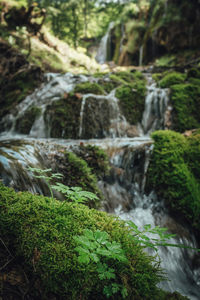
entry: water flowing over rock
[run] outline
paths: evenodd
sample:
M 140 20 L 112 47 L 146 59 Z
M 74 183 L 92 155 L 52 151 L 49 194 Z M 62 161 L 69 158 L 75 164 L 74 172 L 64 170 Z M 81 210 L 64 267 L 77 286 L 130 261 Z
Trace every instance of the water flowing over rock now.
M 0 124 L 1 132 L 5 131 L 7 135 L 9 131 L 11 136 L 18 132 L 16 126 L 17 120 L 25 118 L 25 114 L 29 109 L 38 108 L 38 112 L 30 125 L 29 124 L 30 129 L 27 133 L 32 137 L 42 138 L 49 137 L 49 129 L 44 119 L 44 114 L 48 106 L 55 102 L 59 100 L 72 91 L 74 87 L 77 83 L 84 82 L 88 80 L 86 76 L 80 75 L 75 76 L 70 73 L 67 73 L 63 75 L 50 73 L 46 77 L 47 82 L 42 84 L 40 88 L 36 89 L 34 93 L 28 96 L 7 115 L 1 120 Z M 20 133 L 24 133 L 23 131 Z
M 93 138 L 118 137 L 125 136 L 126 132 L 130 126 L 127 122 L 125 118 L 121 113 L 118 104 L 118 100 L 115 96 L 115 89 L 109 95 L 105 96 L 101 95 L 87 94 L 83 96 L 81 109 L 80 114 L 80 119 L 79 138 Z
M 98 49 L 96 57 L 96 61 L 101 64 L 105 63 L 105 62 L 110 60 L 111 56 L 111 31 L 114 26 L 114 22 L 111 22 L 109 25 L 108 29 L 106 33 L 102 38 Z
M 118 104 L 118 100 L 115 96 L 115 89 L 106 95 L 82 94 L 74 94 L 73 102 L 78 104 L 77 113 L 75 139 L 63 139 L 61 133 L 59 139 L 45 139 L 52 135 L 52 122 L 54 114 L 54 109 L 61 109 L 50 105 L 57 103 L 62 98 L 63 104 L 67 101 L 76 84 L 90 80 L 96 80 L 83 75 L 75 76 L 68 73 L 64 75 L 49 74 L 46 82 L 30 96 L 17 106 L 16 110 L 6 116 L 0 123 L 7 135 L 0 139 L 0 177 L 6 185 L 11 186 L 18 190 L 28 190 L 34 193 L 49 195 L 48 185 L 42 180 L 34 178 L 32 173 L 26 169 L 31 167 L 56 169 L 59 160 L 64 168 L 62 159 L 66 150 L 74 152 L 83 145 L 96 145 L 105 150 L 108 154 L 111 166 L 111 172 L 99 181 L 98 185 L 104 196 L 104 201 L 101 209 L 110 213 L 114 213 L 124 220 L 132 220 L 141 229 L 145 224 L 158 225 L 169 228 L 170 232 L 177 233 L 178 237 L 169 242 L 174 243 L 183 243 L 191 247 L 197 247 L 197 242 L 192 232 L 185 226 L 181 225 L 170 216 L 162 200 L 158 198 L 153 190 L 148 196 L 145 192 L 146 176 L 153 146 L 152 141 L 148 135 L 153 131 L 159 129 L 167 129 L 170 125 L 170 112 L 171 108 L 168 95 L 168 90 L 157 88 L 150 75 L 146 74 L 148 82 L 147 93 L 144 113 L 141 122 L 141 133 L 139 137 L 128 137 L 127 131 L 136 130 L 130 126 L 120 111 Z M 198 300 L 200 293 L 200 265 L 195 262 L 200 258 L 192 250 L 166 247 L 161 247 L 158 253 L 161 259 L 161 264 L 171 281 L 162 282 L 161 287 L 170 291 L 178 291 L 192 300 Z M 35 119 L 31 125 L 27 137 L 22 138 L 15 135 L 18 121 L 33 105 L 40 108 L 40 112 L 35 114 Z M 59 128 L 59 132 L 63 130 L 63 138 L 68 128 L 64 127 Z
M 170 121 L 171 116 L 170 111 L 171 113 L 172 108 L 169 101 L 169 89 L 162 89 L 157 87 L 155 82 L 153 81 L 151 76 L 147 75 L 148 84 L 147 89 L 147 93 L 145 101 L 145 109 L 143 115 L 142 122 L 141 122 L 144 134 L 149 134 L 154 131 L 156 130 L 163 129 L 169 129 L 171 124 L 171 119 Z

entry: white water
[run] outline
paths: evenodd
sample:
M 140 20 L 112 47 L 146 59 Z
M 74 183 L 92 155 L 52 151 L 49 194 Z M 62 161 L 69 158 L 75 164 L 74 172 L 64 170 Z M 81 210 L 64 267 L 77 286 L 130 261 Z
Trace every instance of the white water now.
M 53 74 L 49 73 L 46 77 L 47 82 L 43 84 L 30 95 L 25 98 L 12 112 L 4 117 L 0 122 L 0 129 L 4 128 L 6 134 L 14 135 L 17 134 L 15 126 L 18 119 L 23 116 L 28 109 L 32 107 L 36 107 L 40 108 L 42 113 L 39 119 L 35 119 L 35 124 L 33 124 L 30 134 L 30 136 L 35 137 L 48 137 L 46 134 L 47 131 L 45 122 L 43 117 L 47 106 L 54 102 L 59 100 L 66 94 L 72 91 L 77 83 L 85 82 L 89 79 L 83 75 L 74 75 L 70 73 L 67 73 L 63 75 L 57 74 Z
M 111 22 L 109 25 L 108 29 L 106 33 L 102 38 L 100 42 L 100 44 L 97 53 L 96 57 L 95 57 L 97 62 L 101 64 L 105 63 L 109 58 L 110 46 L 110 33 L 114 25 L 114 22 Z
M 142 66 L 143 64 L 143 47 L 144 49 L 143 44 L 141 47 L 140 45 L 139 52 L 139 66 Z
M 145 101 L 145 109 L 143 115 L 141 125 L 142 123 L 143 134 L 148 135 L 152 132 L 156 130 L 163 129 L 168 129 L 171 123 L 170 120 L 170 113 L 172 109 L 169 99 L 169 89 L 162 89 L 157 87 L 155 82 L 151 79 L 153 78 L 148 74 L 146 75 L 148 83 L 147 88 L 147 93 Z

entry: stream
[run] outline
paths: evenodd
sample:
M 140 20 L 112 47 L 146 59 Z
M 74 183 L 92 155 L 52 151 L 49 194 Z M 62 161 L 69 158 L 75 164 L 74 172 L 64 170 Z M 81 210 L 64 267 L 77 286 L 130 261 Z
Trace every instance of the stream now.
M 56 163 L 53 159 L 55 153 L 62 158 L 64 150 L 73 151 L 82 144 L 96 145 L 105 150 L 108 155 L 112 167 L 111 174 L 98 183 L 99 187 L 103 194 L 105 199 L 102 205 L 102 210 L 118 215 L 121 219 L 131 220 L 140 228 L 147 224 L 169 228 L 169 232 L 177 232 L 177 237 L 170 240 L 170 243 L 183 244 L 192 247 L 198 246 L 194 236 L 190 229 L 180 224 L 170 216 L 162 200 L 158 198 L 153 190 L 148 196 L 145 192 L 146 176 L 153 146 L 153 142 L 149 136 L 152 131 L 160 129 L 167 129 L 170 122 L 170 113 L 172 109 L 169 99 L 169 91 L 157 87 L 150 74 L 146 73 L 147 83 L 147 93 L 145 103 L 145 108 L 141 122 L 137 126 L 138 136 L 131 138 L 127 136 L 127 129 L 131 126 L 119 110 L 118 100 L 115 96 L 115 90 L 106 96 L 89 94 L 83 96 L 81 101 L 78 135 L 79 139 L 52 138 L 50 132 L 51 123 L 45 117 L 45 112 L 49 104 L 58 101 L 64 93 L 70 93 L 77 83 L 95 80 L 82 75 L 73 75 L 68 73 L 63 75 L 57 74 L 47 74 L 45 82 L 14 109 L 10 114 L 6 115 L 0 123 L 0 177 L 5 185 L 13 187 L 17 190 L 28 190 L 34 193 L 49 195 L 48 186 L 44 181 L 34 178 L 27 168 L 31 166 L 43 169 L 51 167 Z M 171 292 L 177 291 L 193 300 L 200 300 L 200 261 L 195 251 L 191 250 L 172 247 L 160 247 L 158 254 L 160 258 L 161 266 L 165 271 L 169 280 L 161 283 L 160 287 Z M 18 132 L 16 124 L 26 111 L 34 104 L 40 108 L 41 113 L 32 124 L 29 134 L 23 135 Z M 84 138 L 87 127 L 86 118 L 86 106 L 90 109 L 95 98 L 97 103 L 94 109 L 95 118 L 91 122 L 98 120 L 99 130 L 94 132 L 93 136 L 89 139 Z M 104 126 L 104 117 L 101 113 L 101 106 L 106 107 L 110 120 L 109 125 Z

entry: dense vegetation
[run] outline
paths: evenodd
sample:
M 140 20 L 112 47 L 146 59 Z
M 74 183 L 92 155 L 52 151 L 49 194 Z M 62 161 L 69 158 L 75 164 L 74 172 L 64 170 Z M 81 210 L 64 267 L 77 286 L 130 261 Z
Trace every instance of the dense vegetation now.
M 155 189 L 161 200 L 164 198 L 167 205 L 172 211 L 186 218 L 194 228 L 200 230 L 200 225 L 199 221 L 200 215 L 200 192 L 199 161 L 200 139 L 199 131 L 195 131 L 191 136 L 187 137 L 173 131 L 158 131 L 151 134 L 155 142 L 154 148 L 149 167 L 148 172 L 147 188 L 151 190 L 152 188 Z

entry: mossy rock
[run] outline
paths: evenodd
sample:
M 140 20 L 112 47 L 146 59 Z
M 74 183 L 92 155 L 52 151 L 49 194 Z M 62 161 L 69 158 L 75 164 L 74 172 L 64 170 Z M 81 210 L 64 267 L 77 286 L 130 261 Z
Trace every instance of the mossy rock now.
M 85 139 L 98 138 L 102 138 L 107 137 L 105 136 L 109 134 L 109 129 L 111 124 L 110 120 L 112 112 L 110 108 L 108 99 L 102 96 L 103 97 L 98 98 L 90 96 L 86 100 L 84 108 L 83 120 L 82 125 L 82 131 L 81 138 Z
M 179 133 L 171 131 L 157 131 L 152 134 L 152 138 L 154 139 L 154 148 L 150 162 L 150 165 L 148 169 L 147 184 L 147 190 L 155 190 L 160 198 L 165 200 L 166 204 L 171 210 L 173 212 L 177 213 L 186 219 L 196 229 L 200 230 L 200 188 L 199 165 L 200 135 L 193 136 L 188 139 Z
M 61 157 L 57 155 L 54 156 L 54 160 L 56 161 L 55 170 L 56 173 L 62 173 L 63 177 L 62 179 L 62 183 L 68 186 L 72 187 L 79 186 L 84 190 L 89 191 L 94 193 L 100 198 L 101 194 L 101 193 L 97 185 L 97 178 L 95 173 L 84 158 L 78 156 L 74 153 L 70 152 L 65 152 L 64 157 Z M 91 201 L 89 200 L 86 204 L 90 207 L 96 208 L 99 207 L 100 203 L 100 199 L 99 200 Z M 93 162 L 94 166 L 97 162 L 96 163 L 96 158 L 94 158 Z
M 24 268 L 24 272 L 30 276 L 32 284 L 31 290 L 35 298 L 46 299 L 53 293 L 55 298 L 60 300 L 69 299 L 76 300 L 80 298 L 85 299 L 106 299 L 103 290 L 107 282 L 99 279 L 94 263 L 91 262 L 86 265 L 80 263 L 75 249 L 77 245 L 73 237 L 82 234 L 84 229 L 89 229 L 93 231 L 99 230 L 107 232 L 110 240 L 120 243 L 128 259 L 128 263 L 124 263 L 111 259 L 102 258 L 103 262 L 116 270 L 116 283 L 121 284 L 126 287 L 128 294 L 126 299 L 133 299 L 133 294 L 135 300 L 144 299 L 160 299 L 161 294 L 156 285 L 160 280 L 161 276 L 159 268 L 153 257 L 147 255 L 138 244 L 135 244 L 126 226 L 123 221 L 116 221 L 115 217 L 107 215 L 106 213 L 90 209 L 84 205 L 61 202 L 51 198 L 33 195 L 27 192 L 21 192 L 17 193 L 10 189 L 0 185 L 0 209 L 1 217 L 0 222 L 1 238 L 6 241 L 8 249 L 15 254 L 15 258 Z M 122 299 L 121 293 L 117 292 L 114 296 L 115 299 Z M 34 276 L 38 280 L 32 280 Z
M 183 132 L 188 129 L 197 128 L 200 126 L 200 88 L 198 85 L 191 83 L 187 83 L 189 84 L 180 84 L 172 85 L 171 88 L 171 100 L 173 108 L 173 129 L 177 130 L 178 131 Z
M 50 137 L 59 138 L 79 138 L 80 114 L 82 100 L 82 96 L 75 94 L 71 93 L 69 94 L 64 94 L 62 99 L 59 100 L 52 103 L 51 105 L 47 106 L 44 116 L 45 121 L 50 129 Z
M 77 84 L 74 90 L 75 93 L 87 94 L 89 93 L 97 95 L 104 95 L 105 93 L 105 92 L 102 86 L 101 86 L 97 83 L 85 82 L 83 83 Z
M 16 124 L 15 129 L 16 131 L 21 133 L 24 134 L 29 134 L 30 131 L 34 122 L 36 119 L 41 113 L 41 109 L 33 106 L 34 107 L 29 108 L 25 113 L 16 120 Z
M 130 124 L 135 125 L 139 122 L 141 121 L 143 112 L 144 111 L 145 99 L 146 89 L 145 85 L 143 81 L 139 81 L 134 84 L 131 84 L 123 85 L 116 90 L 116 96 L 119 100 L 119 104 L 122 111 L 127 120 Z
M 109 93 L 115 88 L 119 85 L 119 82 L 117 82 L 109 77 L 110 78 L 99 79 L 98 82 L 103 88 L 106 93 Z
M 160 81 L 162 77 L 162 73 L 156 73 L 152 74 L 152 76 L 153 80 L 157 82 L 158 84 L 159 82 Z
M 167 74 L 166 74 L 159 83 L 161 88 L 167 88 L 171 87 L 171 86 L 176 84 L 180 84 L 184 82 L 186 78 L 186 74 L 184 74 L 176 72 L 171 72 Z
M 88 165 L 91 169 L 94 174 L 100 179 L 109 173 L 110 167 L 109 159 L 108 156 L 103 149 L 102 149 L 97 146 L 91 145 L 87 145 L 81 144 L 78 150 L 76 151 L 75 149 L 76 154 L 86 161 Z

